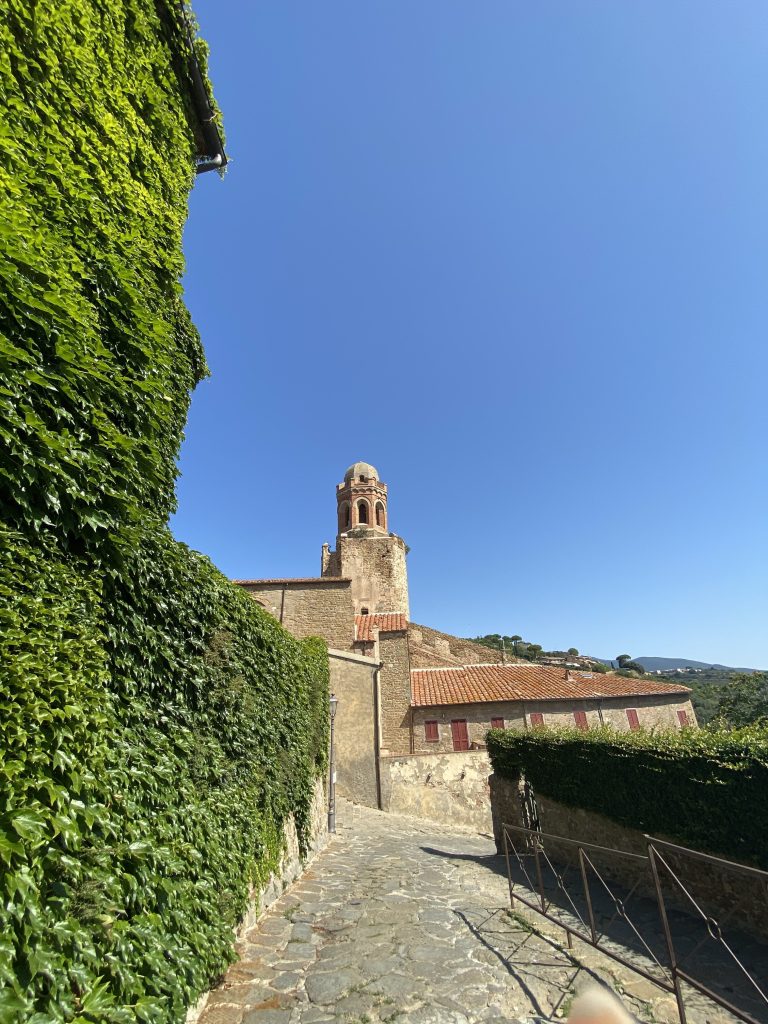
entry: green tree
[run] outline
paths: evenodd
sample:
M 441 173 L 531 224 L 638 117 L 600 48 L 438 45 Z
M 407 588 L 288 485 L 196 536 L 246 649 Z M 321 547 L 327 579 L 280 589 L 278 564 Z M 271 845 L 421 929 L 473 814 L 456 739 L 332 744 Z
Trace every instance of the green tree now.
M 626 663 L 632 661 L 631 655 L 627 654 L 622 654 L 616 657 L 619 669 L 624 668 Z
M 734 674 L 729 681 L 719 689 L 719 699 L 716 712 L 716 721 L 732 727 L 740 727 L 758 723 L 768 723 L 768 672 L 763 672 Z
M 567 654 L 576 657 L 579 655 L 579 650 L 574 647 L 572 647 L 568 649 Z

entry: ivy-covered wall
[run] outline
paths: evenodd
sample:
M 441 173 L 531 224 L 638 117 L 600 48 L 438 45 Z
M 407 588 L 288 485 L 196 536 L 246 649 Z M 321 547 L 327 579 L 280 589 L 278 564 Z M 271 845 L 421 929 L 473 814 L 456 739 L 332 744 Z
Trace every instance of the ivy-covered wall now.
M 285 817 L 292 812 L 305 842 L 314 780 L 324 767 L 327 724 L 327 658 L 321 641 L 296 641 L 200 555 L 173 541 L 166 522 L 174 506 L 175 467 L 191 390 L 206 372 L 199 340 L 181 298 L 182 231 L 194 169 L 196 125 L 188 88 L 188 54 L 175 3 L 170 0 L 4 0 L 0 27 L 0 485 L 0 1022 L 177 1021 L 232 957 L 232 928 L 245 906 L 248 890 L 275 862 Z

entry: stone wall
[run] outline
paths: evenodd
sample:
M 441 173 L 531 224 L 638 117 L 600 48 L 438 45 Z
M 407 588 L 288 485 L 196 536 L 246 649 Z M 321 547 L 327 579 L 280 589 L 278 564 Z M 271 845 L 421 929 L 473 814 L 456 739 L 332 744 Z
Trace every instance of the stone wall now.
M 233 942 L 243 937 L 292 883 L 301 876 L 315 857 L 324 847 L 328 841 L 327 820 L 327 794 L 325 780 L 317 779 L 311 807 L 311 837 L 308 855 L 302 860 L 299 849 L 298 837 L 293 816 L 289 817 L 284 827 L 284 850 L 278 868 L 260 889 L 252 888 L 247 912 L 233 933 Z M 207 1004 L 209 993 L 205 993 L 196 1005 L 187 1011 L 186 1024 L 196 1024 Z
M 321 636 L 335 649 L 349 650 L 354 640 L 354 614 L 350 579 L 328 577 L 302 580 L 286 580 L 244 581 L 239 584 L 296 637 Z
M 502 663 L 502 653 L 474 642 L 453 636 L 422 625 L 411 623 L 409 627 L 409 642 L 411 654 L 411 667 L 420 668 L 453 665 L 478 664 L 493 664 Z M 516 660 L 507 656 L 506 663 L 512 663 Z
M 530 714 L 535 713 L 543 714 L 543 724 L 554 726 L 574 725 L 574 711 L 585 711 L 589 728 L 598 728 L 602 723 L 626 732 L 630 728 L 626 709 L 634 709 L 637 713 L 640 726 L 647 728 L 681 728 L 676 711 L 685 710 L 691 726 L 697 724 L 694 710 L 687 694 L 660 694 L 652 696 L 636 696 L 595 700 L 525 701 L 524 708 L 527 722 L 530 723 Z
M 414 708 L 412 714 L 412 750 L 416 753 L 435 753 L 453 750 L 451 721 L 465 719 L 471 748 L 485 747 L 485 734 L 492 726 L 492 719 L 503 718 L 504 728 L 523 729 L 530 727 L 530 714 L 542 713 L 544 725 L 574 725 L 574 711 L 584 711 L 590 729 L 606 723 L 623 732 L 629 729 L 627 709 L 636 709 L 639 724 L 644 727 L 680 728 L 677 710 L 684 708 L 692 725 L 696 720 L 689 698 L 676 695 L 660 695 L 652 697 L 614 698 L 598 701 L 579 700 L 514 702 L 510 701 Z M 425 722 L 437 722 L 438 740 L 427 740 Z
M 473 748 L 485 748 L 485 735 L 491 727 L 491 718 L 504 718 L 505 728 L 525 729 L 522 703 L 506 701 L 502 702 L 465 705 L 452 705 L 413 709 L 413 751 L 419 753 L 453 752 L 451 720 L 466 720 L 469 740 Z M 438 734 L 438 741 L 427 741 L 425 726 L 426 721 L 437 722 Z
M 486 752 L 453 753 L 383 757 L 381 763 L 382 808 L 387 811 L 431 819 L 447 825 L 464 826 L 485 834 L 491 834 L 492 824 L 488 779 L 491 769 Z
M 379 806 L 378 753 L 380 743 L 379 726 L 378 661 L 352 653 L 329 649 L 330 687 L 338 699 L 334 731 L 335 741 L 336 783 L 337 794 L 354 802 L 375 808 Z
M 665 849 L 662 854 L 688 890 L 707 913 L 719 918 L 728 913 L 731 921 L 761 937 L 768 938 L 768 875 L 761 884 L 750 877 L 729 871 L 711 862 L 675 854 Z M 611 849 L 647 856 L 647 841 L 641 831 L 625 827 L 600 814 L 579 808 L 569 807 L 540 794 L 535 794 L 542 832 L 552 835 Z M 590 857 L 605 878 L 631 890 L 635 885 L 637 894 L 656 900 L 656 891 L 648 862 L 640 862 L 590 851 Z M 502 824 L 523 825 L 517 782 L 501 777 L 494 773 L 490 778 L 490 793 L 494 838 L 499 852 L 503 852 Z M 665 901 L 686 913 L 692 909 L 675 884 L 663 872 Z M 545 838 L 545 847 L 553 862 L 563 864 L 573 861 L 573 847 Z
M 410 737 L 410 669 L 407 634 L 404 632 L 380 634 L 378 646 L 378 656 L 382 666 L 380 675 L 381 699 L 381 749 L 383 754 L 406 754 L 411 752 Z
M 378 612 L 399 612 L 409 616 L 409 608 L 405 541 L 393 534 L 380 534 L 373 530 L 363 530 L 359 536 L 349 533 L 337 536 L 337 550 L 323 557 L 328 566 L 328 571 L 335 570 L 343 577 L 352 578 L 352 595 L 355 611 L 359 613 L 366 607 L 371 614 Z

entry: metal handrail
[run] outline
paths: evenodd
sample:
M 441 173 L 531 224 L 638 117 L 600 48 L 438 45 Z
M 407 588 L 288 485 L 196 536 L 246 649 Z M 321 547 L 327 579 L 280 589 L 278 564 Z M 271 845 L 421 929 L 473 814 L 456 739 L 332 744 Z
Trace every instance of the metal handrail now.
M 705 912 L 664 856 L 664 852 L 709 863 L 721 871 L 729 871 L 755 879 L 756 888 L 768 883 L 768 872 L 726 860 L 646 835 L 646 854 L 633 853 L 523 827 L 504 823 L 502 829 L 511 907 L 516 900 L 566 931 L 569 948 L 574 936 L 645 978 L 662 990 L 675 996 L 680 1024 L 686 1024 L 686 1011 L 682 981 L 748 1024 L 765 1024 L 765 1019 L 761 1020 L 714 989 L 682 965 L 709 938 L 717 942 L 739 970 L 753 997 L 757 996 L 768 1012 L 768 981 L 763 985 L 753 976 L 722 935 L 721 925 L 729 916 L 729 911 L 719 922 Z M 602 854 L 632 862 L 640 869 L 645 869 L 654 893 L 666 950 L 667 963 L 662 963 L 627 911 L 626 905 L 642 882 L 642 873 L 629 891 L 620 898 L 595 864 L 593 854 Z M 670 924 L 662 877 L 669 877 L 682 892 L 708 930 L 707 934 L 694 950 L 681 957 L 676 948 Z M 586 903 L 586 922 L 565 886 L 565 876 L 571 865 L 559 870 L 551 860 L 546 848 L 549 841 L 576 850 L 582 892 Z M 627 924 L 660 974 L 646 968 L 605 944 L 606 931 L 618 916 Z M 552 900 L 547 898 L 542 869 L 542 859 L 553 874 L 557 890 L 564 895 L 579 925 L 563 920 L 551 914 Z M 591 872 L 615 906 L 615 911 L 605 929 L 598 930 L 589 879 Z M 515 857 L 531 893 L 537 895 L 535 902 L 521 894 L 513 879 L 511 855 Z M 531 877 L 522 857 L 532 854 L 535 862 L 535 882 Z M 516 834 L 525 838 L 525 851 L 521 855 L 514 842 Z

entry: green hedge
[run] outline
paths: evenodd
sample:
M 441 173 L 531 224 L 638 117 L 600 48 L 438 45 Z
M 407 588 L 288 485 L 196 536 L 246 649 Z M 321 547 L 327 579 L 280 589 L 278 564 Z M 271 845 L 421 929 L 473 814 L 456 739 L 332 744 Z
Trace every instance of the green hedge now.
M 190 391 L 206 372 L 203 353 L 181 297 L 182 232 L 193 174 L 196 128 L 187 91 L 188 46 L 171 0 L 7 0 L 0 22 L 0 316 L 0 709 L 0 1022 L 183 1021 L 185 1010 L 232 959 L 232 928 L 245 908 L 249 890 L 277 861 L 285 817 L 293 813 L 305 848 L 314 782 L 325 766 L 328 701 L 327 655 L 322 641 L 297 641 L 201 556 L 172 540 L 167 524 Z
M 648 833 L 665 835 L 691 847 L 768 868 L 768 729 L 752 727 L 730 732 L 699 730 L 660 732 L 618 732 L 605 728 L 584 733 L 574 729 L 536 729 L 526 732 L 492 730 L 488 735 L 488 748 L 495 773 L 514 780 L 523 772 L 536 792 L 568 805 L 600 813 L 623 825 Z

